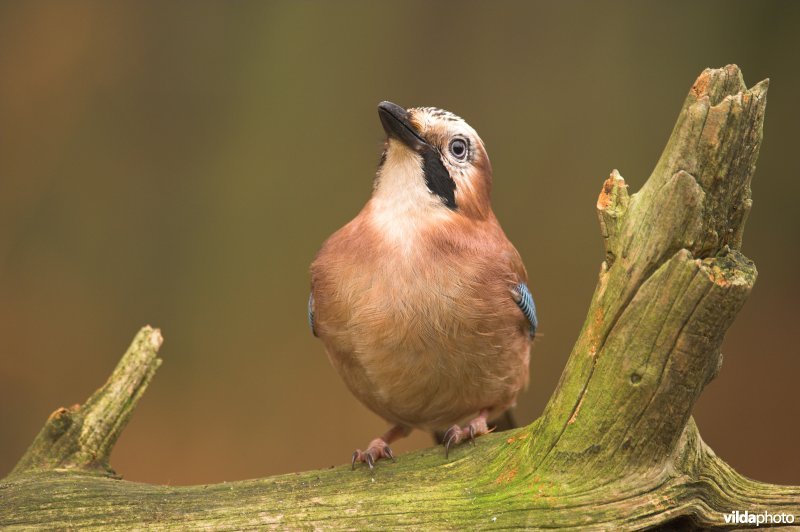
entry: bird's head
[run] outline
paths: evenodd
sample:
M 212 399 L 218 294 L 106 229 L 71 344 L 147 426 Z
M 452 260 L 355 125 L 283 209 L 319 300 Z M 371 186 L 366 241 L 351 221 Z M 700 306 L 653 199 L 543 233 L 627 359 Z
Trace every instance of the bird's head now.
M 374 197 L 384 202 L 403 206 L 405 211 L 445 216 L 462 215 L 471 218 L 486 218 L 491 214 L 490 197 L 492 170 L 483 142 L 473 128 L 455 114 L 436 108 L 424 107 L 406 109 L 385 100 L 378 105 L 379 114 L 387 139 L 375 183 Z

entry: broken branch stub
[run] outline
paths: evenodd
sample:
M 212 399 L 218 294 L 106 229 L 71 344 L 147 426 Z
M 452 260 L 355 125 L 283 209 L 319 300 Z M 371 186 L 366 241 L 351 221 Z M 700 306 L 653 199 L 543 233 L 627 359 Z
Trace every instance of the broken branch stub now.
M 752 205 L 750 187 L 761 140 L 768 82 L 764 81 L 747 90 L 738 67 L 730 65 L 722 69 L 704 71 L 692 87 L 664 151 L 646 184 L 629 198 L 624 180 L 615 169 L 604 184 L 596 206 L 607 255 L 587 317 L 556 391 L 545 410 L 530 453 L 540 468 L 556 467 L 582 475 L 588 466 L 609 469 L 647 468 L 662 462 L 672 453 L 702 388 L 719 369 L 719 347 L 724 335 L 750 291 L 757 275 L 754 265 L 739 252 L 746 215 Z
M 49 417 L 45 425 L 10 475 L 14 476 L 37 470 L 76 469 L 114 475 L 108 461 L 114 444 L 124 428 L 138 402 L 161 362 L 157 355 L 163 340 L 159 330 L 146 326 L 140 330 L 103 387 L 97 390 L 84 404 L 58 409 Z

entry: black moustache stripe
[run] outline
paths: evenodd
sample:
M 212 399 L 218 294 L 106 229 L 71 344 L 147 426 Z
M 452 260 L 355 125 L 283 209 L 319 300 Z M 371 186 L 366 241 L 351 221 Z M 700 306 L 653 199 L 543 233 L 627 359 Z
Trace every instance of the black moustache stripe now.
M 438 153 L 434 148 L 427 146 L 421 153 L 423 160 L 424 177 L 429 190 L 441 198 L 446 206 L 452 210 L 456 210 L 457 206 L 455 198 L 455 192 L 456 184 L 443 164 Z

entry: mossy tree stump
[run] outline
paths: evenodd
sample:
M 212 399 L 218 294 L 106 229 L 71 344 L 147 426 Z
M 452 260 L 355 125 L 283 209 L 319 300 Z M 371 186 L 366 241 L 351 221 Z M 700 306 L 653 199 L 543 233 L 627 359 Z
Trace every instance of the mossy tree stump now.
M 615 170 L 603 185 L 597 207 L 606 254 L 587 317 L 560 381 L 542 416 L 526 428 L 479 438 L 476 448 L 457 448 L 446 461 L 440 447 L 405 455 L 395 464 L 381 462 L 373 472 L 365 467 L 352 472 L 348 464 L 331 469 L 223 484 L 186 487 L 157 486 L 118 480 L 107 463 L 111 448 L 160 362 L 156 354 L 162 340 L 157 330 L 143 328 L 105 386 L 82 406 L 56 410 L 12 473 L 0 483 L 0 523 L 3 527 L 126 528 L 133 526 L 188 528 L 394 528 L 406 525 L 419 528 L 496 527 L 630 529 L 664 526 L 726 527 L 724 515 L 736 510 L 800 516 L 800 488 L 770 485 L 744 478 L 722 461 L 702 442 L 690 411 L 705 386 L 719 371 L 721 340 L 751 290 L 757 274 L 754 264 L 740 253 L 744 225 L 751 206 L 750 184 L 759 150 L 766 103 L 767 80 L 747 90 L 738 67 L 704 71 L 691 88 L 665 150 L 645 186 L 630 197 L 623 179 Z

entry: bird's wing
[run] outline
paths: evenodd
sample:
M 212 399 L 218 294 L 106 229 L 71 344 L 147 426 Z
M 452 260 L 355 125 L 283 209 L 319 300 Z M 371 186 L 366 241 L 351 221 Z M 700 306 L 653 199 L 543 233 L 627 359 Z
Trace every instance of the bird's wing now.
M 513 298 L 527 319 L 530 325 L 530 334 L 532 338 L 534 337 L 538 326 L 538 321 L 535 304 L 531 293 L 527 285 L 527 272 L 520 256 L 516 249 L 509 243 L 508 257 L 511 270 L 516 278 L 516 283 L 511 290 Z
M 531 337 L 535 336 L 536 331 L 538 324 L 535 305 L 532 295 L 530 291 L 525 283 L 519 283 L 512 292 L 515 301 L 526 317 L 530 325 L 530 333 Z
M 317 336 L 314 326 L 314 297 L 312 292 L 309 296 L 307 310 L 307 317 L 309 326 L 311 331 L 314 336 Z

